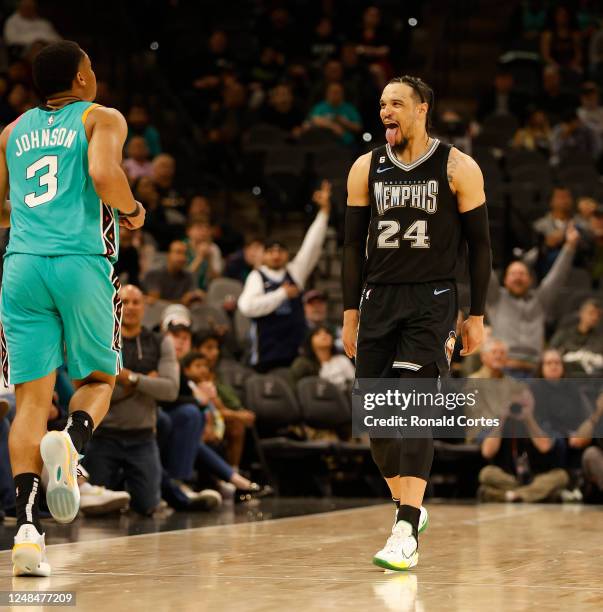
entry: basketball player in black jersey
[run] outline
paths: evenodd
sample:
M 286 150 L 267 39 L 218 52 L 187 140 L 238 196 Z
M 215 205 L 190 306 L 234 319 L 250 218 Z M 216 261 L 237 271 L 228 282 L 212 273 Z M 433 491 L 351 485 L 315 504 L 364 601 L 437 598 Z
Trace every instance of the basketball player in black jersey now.
M 343 265 L 344 318 L 343 341 L 347 356 L 356 358 L 356 378 L 437 378 L 448 371 L 456 337 L 455 324 L 458 307 L 454 271 L 462 239 L 467 241 L 471 282 L 471 307 L 469 316 L 462 326 L 462 355 L 472 354 L 483 340 L 483 317 L 491 264 L 490 240 L 482 172 L 475 161 L 455 148 L 429 136 L 430 118 L 433 106 L 433 91 L 419 78 L 404 76 L 391 80 L 382 92 L 380 116 L 385 127 L 387 144 L 357 158 L 349 173 Z M 433 459 L 433 439 L 371 438 L 371 449 L 373 457 L 388 485 L 397 508 L 394 527 L 385 547 L 374 556 L 373 561 L 379 566 L 396 570 L 410 569 L 418 563 L 418 534 L 428 523 L 422 502 Z

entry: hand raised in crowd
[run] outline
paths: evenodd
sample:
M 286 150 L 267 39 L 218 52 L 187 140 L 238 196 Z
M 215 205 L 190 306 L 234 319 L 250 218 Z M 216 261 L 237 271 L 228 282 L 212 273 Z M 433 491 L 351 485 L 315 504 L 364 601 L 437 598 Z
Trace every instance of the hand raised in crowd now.
M 331 204 L 331 196 L 332 186 L 329 180 L 324 179 L 321 183 L 320 188 L 314 192 L 313 197 L 313 201 L 322 211 L 329 212 Z
M 295 284 L 287 282 L 283 282 L 282 286 L 285 290 L 288 298 L 290 299 L 298 297 L 300 293 L 299 289 Z

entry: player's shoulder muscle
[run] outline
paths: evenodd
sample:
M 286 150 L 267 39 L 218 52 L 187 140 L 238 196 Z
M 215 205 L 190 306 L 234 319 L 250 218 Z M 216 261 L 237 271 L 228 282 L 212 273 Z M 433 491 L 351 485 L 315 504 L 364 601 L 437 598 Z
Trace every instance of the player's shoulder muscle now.
M 348 196 L 348 205 L 353 206 L 365 206 L 369 204 L 368 191 L 368 180 L 372 154 L 369 152 L 358 157 L 352 166 L 349 172 L 347 184 Z
M 116 109 L 102 106 L 95 106 L 90 112 L 86 120 L 86 131 L 90 136 L 97 127 L 104 129 L 112 129 L 121 134 L 127 134 L 127 123 L 122 113 Z
M 485 199 L 483 174 L 477 162 L 470 156 L 453 147 L 450 152 L 447 167 L 447 173 L 448 181 L 453 192 L 457 194 L 459 209 L 464 212 L 484 203 Z

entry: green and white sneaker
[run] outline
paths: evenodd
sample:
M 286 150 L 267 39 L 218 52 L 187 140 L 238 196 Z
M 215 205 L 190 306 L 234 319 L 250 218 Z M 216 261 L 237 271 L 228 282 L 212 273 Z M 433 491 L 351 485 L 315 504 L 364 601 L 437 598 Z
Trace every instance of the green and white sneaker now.
M 383 549 L 377 552 L 373 558 L 373 563 L 381 568 L 397 571 L 402 571 L 410 569 L 418 564 L 418 543 L 412 532 L 412 527 L 408 522 L 401 520 L 396 523 Z

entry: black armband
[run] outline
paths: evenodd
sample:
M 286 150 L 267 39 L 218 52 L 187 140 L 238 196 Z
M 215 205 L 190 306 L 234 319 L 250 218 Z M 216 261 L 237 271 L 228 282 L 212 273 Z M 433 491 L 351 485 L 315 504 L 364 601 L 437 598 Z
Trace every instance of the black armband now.
M 363 269 L 365 258 L 366 241 L 371 215 L 370 206 L 346 206 L 342 272 L 343 305 L 345 310 L 358 309 L 361 295 L 363 280 Z
M 136 207 L 134 211 L 130 213 L 125 213 L 121 211 L 120 212 L 120 216 L 128 218 L 133 217 L 139 214 L 141 208 L 141 204 L 137 201 L 135 201 L 136 203 Z
M 471 301 L 470 315 L 479 316 L 484 315 L 486 301 L 492 264 L 490 237 L 487 208 L 485 204 L 460 214 L 463 235 L 467 241 L 469 261 Z

